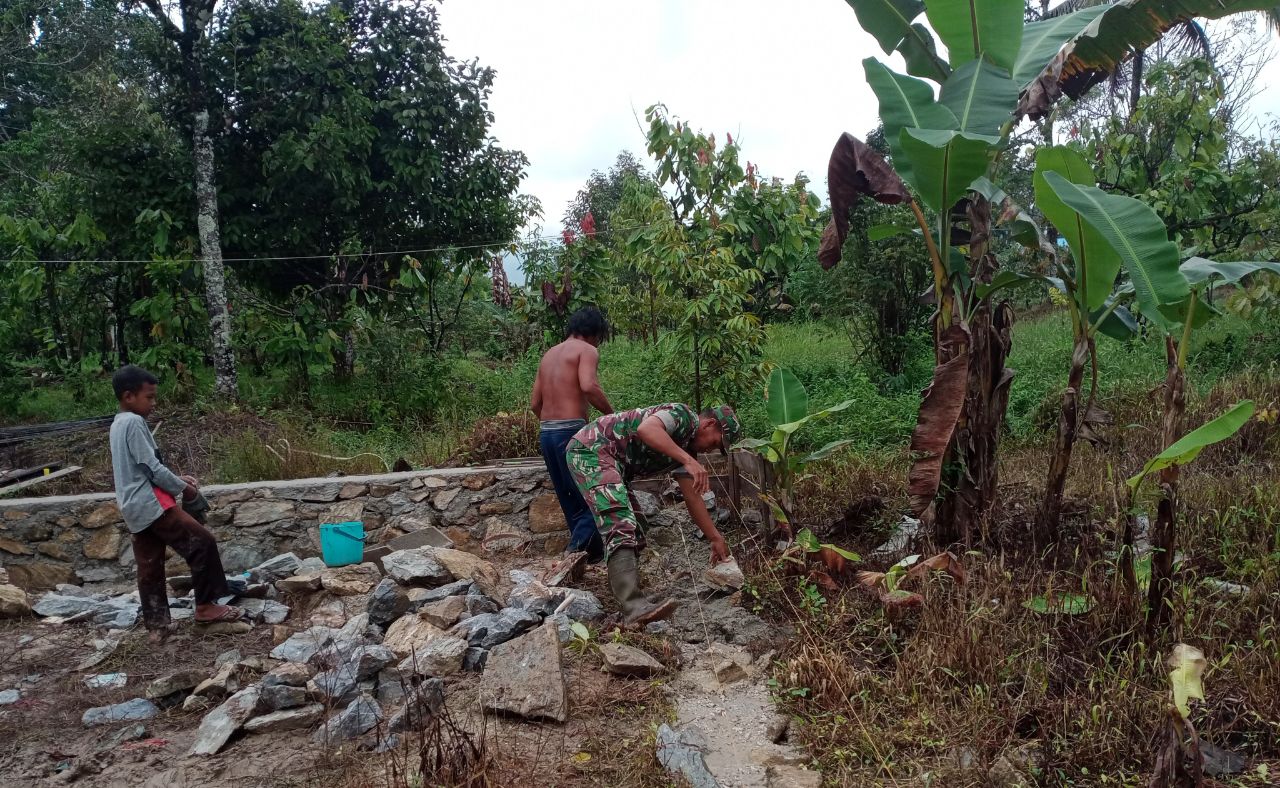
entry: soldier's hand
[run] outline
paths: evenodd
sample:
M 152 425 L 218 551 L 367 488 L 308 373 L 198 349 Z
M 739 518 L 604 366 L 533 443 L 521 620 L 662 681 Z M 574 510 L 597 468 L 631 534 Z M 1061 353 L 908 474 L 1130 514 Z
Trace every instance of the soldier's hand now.
M 725 541 L 722 537 L 720 537 L 710 541 L 710 562 L 712 567 L 721 562 L 727 561 L 732 557 Z
M 700 495 L 706 493 L 709 489 L 709 475 L 705 468 L 695 459 L 692 459 L 683 466 L 683 470 L 687 473 L 692 480 L 695 492 Z

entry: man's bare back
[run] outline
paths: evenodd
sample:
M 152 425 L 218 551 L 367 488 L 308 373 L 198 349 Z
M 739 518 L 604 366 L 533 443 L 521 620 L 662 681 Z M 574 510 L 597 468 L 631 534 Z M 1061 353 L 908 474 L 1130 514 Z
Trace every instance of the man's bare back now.
M 547 350 L 540 362 L 532 393 L 531 408 L 540 420 L 587 419 L 589 403 L 605 414 L 612 413 L 612 407 L 598 381 L 597 374 L 599 355 L 597 348 L 589 342 L 574 336 Z

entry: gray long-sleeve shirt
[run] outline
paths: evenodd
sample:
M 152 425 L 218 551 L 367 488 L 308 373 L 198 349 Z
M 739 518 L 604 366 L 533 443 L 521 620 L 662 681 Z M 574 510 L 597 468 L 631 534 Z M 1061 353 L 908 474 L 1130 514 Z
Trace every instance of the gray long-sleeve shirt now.
M 110 430 L 110 445 L 117 502 L 126 526 L 131 533 L 137 533 L 145 529 L 165 513 L 152 488 L 157 487 L 169 493 L 179 500 L 187 484 L 163 464 L 157 456 L 155 441 L 143 418 L 131 412 L 121 412 L 116 415 Z

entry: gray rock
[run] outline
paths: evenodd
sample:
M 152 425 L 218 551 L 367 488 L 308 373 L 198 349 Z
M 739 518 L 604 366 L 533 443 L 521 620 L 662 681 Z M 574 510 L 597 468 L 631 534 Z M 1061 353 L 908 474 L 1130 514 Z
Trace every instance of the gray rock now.
M 303 559 L 294 575 L 305 574 L 317 574 L 327 567 L 322 558 L 313 556 Z
M 408 681 L 397 668 L 387 668 L 378 676 L 376 695 L 377 701 L 385 707 L 397 704 L 403 700 L 411 687 Z
M 237 603 L 254 621 L 272 625 L 282 623 L 287 619 L 291 612 L 288 606 L 270 599 L 242 599 Z
M 507 608 L 498 613 L 483 614 L 466 619 L 455 626 L 450 633 L 466 637 L 471 646 L 490 649 L 501 643 L 507 642 L 538 625 L 541 621 L 541 616 L 515 608 Z
M 554 624 L 556 627 L 558 636 L 562 645 L 571 642 L 574 636 L 572 628 L 572 621 L 565 613 L 559 613 L 548 617 L 544 622 Z
M 190 755 L 214 755 L 222 749 L 233 734 L 237 732 L 257 712 L 260 699 L 258 686 L 250 686 L 236 693 L 204 717 L 196 733 L 195 741 L 189 752 Z
M 360 695 L 345 709 L 319 727 L 312 738 L 315 743 L 324 745 L 329 742 L 353 739 L 365 733 L 379 723 L 383 717 L 381 709 L 375 700 L 367 695 Z
M 200 684 L 206 677 L 202 671 L 194 670 L 188 670 L 168 674 L 152 681 L 148 686 L 145 692 L 147 698 L 155 700 L 190 691 Z
M 605 610 L 601 602 L 593 592 L 582 589 L 569 589 L 566 594 L 571 598 L 569 604 L 562 612 L 575 621 L 593 622 L 602 619 L 605 615 Z
M 140 612 L 140 607 L 134 596 L 128 595 L 112 598 L 97 598 L 97 596 L 72 596 L 55 592 L 47 592 L 31 608 L 36 614 L 45 617 L 58 617 L 73 620 L 90 620 L 94 623 L 120 629 L 128 629 L 135 625 Z
M 119 572 L 109 567 L 90 567 L 76 570 L 77 578 L 86 583 L 110 582 L 118 579 L 120 576 Z
M 325 708 L 320 704 L 311 704 L 279 711 L 253 718 L 244 724 L 244 730 L 249 733 L 265 733 L 278 732 L 308 728 L 320 721 L 324 714 Z
M 426 605 L 454 596 L 463 596 L 472 591 L 474 584 L 470 579 L 462 579 L 433 589 L 413 588 L 409 589 L 407 593 L 409 601 L 409 611 L 416 612 Z M 485 612 L 496 612 L 497 606 L 494 610 Z
M 679 733 L 664 722 L 659 728 L 657 734 L 657 756 L 660 763 L 667 771 L 682 777 L 694 788 L 720 788 L 720 785 L 708 769 L 705 760 L 705 753 L 708 747 L 707 739 L 697 727 L 691 726 Z
M 780 744 L 786 740 L 789 732 L 791 719 L 788 715 L 777 713 L 766 728 L 766 735 L 769 740 L 776 744 Z
M 21 692 L 17 689 L 7 689 L 9 690 L 0 691 L 0 706 L 7 705 L 11 705 L 18 702 L 21 698 Z
M 703 578 L 706 583 L 713 588 L 720 591 L 730 592 L 737 591 L 745 584 L 745 578 L 735 559 L 731 557 L 728 561 L 718 563 L 703 573 Z
M 230 649 L 220 653 L 215 657 L 214 664 L 217 667 L 240 662 L 244 657 L 239 649 Z
M 453 582 L 455 578 L 430 552 L 432 548 L 416 548 L 392 552 L 382 559 L 382 565 L 387 574 L 402 584 L 433 587 Z
M 423 730 L 433 716 L 438 713 L 444 704 L 443 681 L 437 677 L 425 681 L 409 693 L 402 708 L 393 714 L 388 722 L 387 728 L 392 734 Z
M 396 658 L 392 650 L 382 645 L 366 645 L 356 648 L 353 652 L 349 663 L 359 682 L 376 676 L 379 672 Z
M 600 646 L 600 651 L 604 661 L 605 668 L 611 673 L 616 675 L 627 676 L 650 677 L 663 671 L 663 665 L 648 654 L 636 648 L 617 643 L 608 643 Z
M 255 583 L 270 583 L 296 575 L 302 562 L 294 553 L 288 552 L 274 557 L 254 567 L 249 570 L 250 582 Z
M 96 707 L 86 710 L 82 716 L 82 723 L 87 727 L 121 722 L 145 720 L 155 718 L 159 713 L 159 708 L 149 700 L 141 698 L 136 698 L 124 702 L 102 707 Z
M 333 644 L 339 630 L 322 626 L 314 626 L 307 630 L 296 633 L 272 650 L 269 655 L 274 659 L 290 662 L 308 662 L 321 650 Z
M 485 667 L 489 654 L 489 650 L 476 647 L 468 647 L 464 655 L 463 664 L 463 670 L 469 672 L 481 672 Z
M 487 711 L 514 714 L 529 718 L 542 718 L 565 722 L 568 718 L 568 704 L 567 689 L 562 672 L 561 647 L 555 625 L 549 623 L 515 640 L 498 644 L 491 651 L 481 679 L 482 706 Z
M 655 496 L 649 493 L 639 490 L 630 492 L 636 507 L 636 513 L 646 519 L 651 518 L 658 514 L 662 508 L 659 499 Z
M 564 598 L 565 593 L 564 589 L 550 589 L 529 573 L 518 570 L 511 570 L 509 576 L 514 585 L 506 600 L 507 606 L 523 610 L 543 616 L 551 614 Z
M 469 616 L 466 607 L 465 597 L 452 596 L 447 598 L 425 605 L 418 612 L 418 616 L 434 626 L 444 629 L 451 627 L 462 618 Z
M 468 650 L 468 645 L 466 641 L 456 637 L 440 636 L 420 647 L 399 663 L 398 669 L 402 675 L 447 676 L 457 672 L 462 668 L 464 657 Z
M 497 603 L 484 594 L 476 590 L 474 590 L 465 597 L 466 609 L 469 616 L 477 616 L 485 614 L 490 614 L 499 612 L 501 608 Z
M 355 697 L 358 680 L 353 668 L 349 664 L 340 667 L 318 673 L 312 678 L 307 687 L 308 693 L 314 698 L 332 705 L 342 705 Z
M 274 686 L 286 686 L 303 687 L 310 680 L 312 673 L 311 669 L 304 663 L 287 662 L 277 666 L 261 678 L 260 684 L 263 688 Z
M 295 708 L 307 704 L 307 690 L 303 687 L 283 685 L 261 686 L 260 693 L 260 706 L 263 710 L 276 711 Z
M 404 614 L 409 610 L 409 598 L 396 581 L 390 578 L 383 578 L 372 592 L 369 598 L 367 611 L 370 622 L 382 626 L 386 626 Z
M 279 591 L 287 593 L 298 593 L 313 592 L 319 590 L 322 585 L 320 571 L 301 573 L 275 581 L 275 586 Z
M 672 626 L 669 621 L 663 620 L 649 623 L 645 626 L 644 630 L 646 634 L 657 635 L 664 635 L 669 634 L 672 630 Z

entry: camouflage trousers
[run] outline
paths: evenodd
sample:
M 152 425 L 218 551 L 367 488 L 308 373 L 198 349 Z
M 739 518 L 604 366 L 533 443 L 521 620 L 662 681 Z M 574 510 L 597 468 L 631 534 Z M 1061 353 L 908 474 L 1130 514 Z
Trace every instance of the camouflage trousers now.
M 605 543 L 606 558 L 618 549 L 632 548 L 639 552 L 644 549 L 645 543 L 642 530 L 624 480 L 624 469 L 621 461 L 610 452 L 581 442 L 574 438 L 566 446 L 566 457 L 568 468 L 585 500 Z

